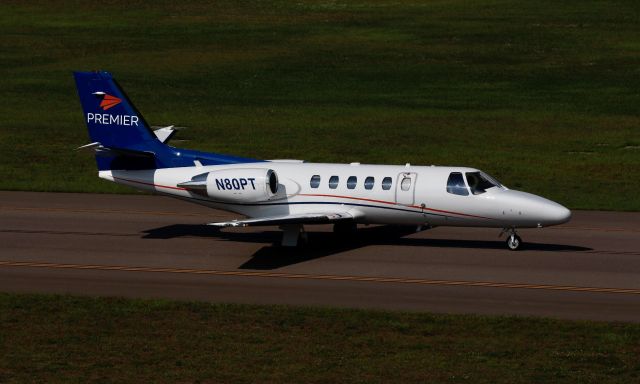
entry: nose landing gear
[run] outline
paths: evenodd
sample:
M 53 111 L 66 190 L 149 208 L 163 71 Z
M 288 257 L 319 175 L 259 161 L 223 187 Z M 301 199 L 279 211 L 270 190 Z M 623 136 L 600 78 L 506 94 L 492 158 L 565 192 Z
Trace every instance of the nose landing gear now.
M 522 244 L 522 239 L 518 235 L 514 227 L 510 228 L 506 228 L 499 234 L 507 233 L 507 237 L 506 242 L 508 248 L 513 251 L 518 250 Z
M 510 234 L 506 242 L 509 249 L 514 251 L 518 249 L 522 243 L 522 241 L 520 237 L 516 234 Z

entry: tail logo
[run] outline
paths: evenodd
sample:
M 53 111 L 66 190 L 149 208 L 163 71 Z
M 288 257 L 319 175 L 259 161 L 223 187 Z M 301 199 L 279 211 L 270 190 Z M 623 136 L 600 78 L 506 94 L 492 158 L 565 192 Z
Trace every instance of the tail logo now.
M 107 94 L 103 92 L 94 92 L 93 95 L 95 95 L 101 99 L 99 106 L 105 111 L 117 105 L 122 101 L 120 98 Z

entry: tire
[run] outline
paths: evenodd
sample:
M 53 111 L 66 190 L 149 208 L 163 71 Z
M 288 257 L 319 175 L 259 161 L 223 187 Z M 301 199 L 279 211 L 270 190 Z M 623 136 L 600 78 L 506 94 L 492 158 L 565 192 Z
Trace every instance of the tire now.
M 519 249 L 522 243 L 522 239 L 517 235 L 513 234 L 508 237 L 506 242 L 507 246 L 510 250 L 514 251 Z
M 355 222 L 349 221 L 345 221 L 347 222 L 343 222 L 335 223 L 333 228 L 334 232 L 335 233 L 340 236 L 350 236 L 354 235 L 357 231 L 357 225 Z

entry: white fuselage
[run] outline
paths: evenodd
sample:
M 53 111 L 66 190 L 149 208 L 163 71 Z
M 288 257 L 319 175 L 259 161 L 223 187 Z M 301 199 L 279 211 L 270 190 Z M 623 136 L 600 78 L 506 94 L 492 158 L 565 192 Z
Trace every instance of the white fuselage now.
M 532 194 L 511 190 L 499 185 L 477 194 L 472 191 L 466 183 L 460 188 L 467 188 L 468 194 L 462 195 L 448 192 L 448 181 L 452 173 L 480 172 L 474 168 L 431 166 L 409 166 L 350 164 L 305 163 L 295 161 L 268 161 L 264 162 L 209 166 L 197 166 L 137 171 L 100 171 L 100 177 L 114 182 L 195 202 L 211 207 L 241 214 L 251 218 L 323 212 L 331 208 L 347 212 L 359 223 L 434 226 L 455 226 L 513 228 L 542 227 L 564 223 L 570 219 L 570 211 L 557 203 Z M 264 201 L 220 201 L 178 186 L 197 175 L 224 170 L 242 170 L 251 168 L 274 170 L 278 178 L 278 189 L 275 195 Z M 314 175 L 321 176 L 317 187 L 312 187 L 311 179 Z M 389 188 L 385 189 L 382 182 L 386 178 L 392 179 Z M 329 185 L 331 176 L 338 176 L 337 185 Z

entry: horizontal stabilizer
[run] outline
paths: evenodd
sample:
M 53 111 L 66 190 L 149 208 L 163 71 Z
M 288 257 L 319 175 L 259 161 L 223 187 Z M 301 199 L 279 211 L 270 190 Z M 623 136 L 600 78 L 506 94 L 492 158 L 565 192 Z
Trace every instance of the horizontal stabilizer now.
M 294 159 L 270 159 L 269 162 L 282 163 L 302 163 L 306 162 L 304 160 Z
M 177 130 L 180 130 L 186 128 L 184 127 L 177 127 L 173 125 L 172 125 L 164 127 L 160 126 L 153 126 L 152 129 L 154 129 L 154 134 L 156 135 L 157 139 L 163 143 L 167 143 L 175 134 Z
M 354 219 L 353 215 L 345 212 L 340 213 L 311 213 L 277 216 L 257 218 L 253 218 L 242 220 L 236 220 L 225 222 L 210 223 L 207 225 L 211 225 L 221 227 L 235 227 L 258 226 L 280 225 L 287 224 L 317 224 L 330 223 Z
M 91 150 L 96 149 L 102 147 L 102 145 L 98 142 L 93 142 L 76 148 L 76 150 Z
M 128 156 L 139 157 L 152 158 L 156 155 L 152 152 L 140 151 L 126 149 L 107 147 L 98 142 L 92 142 L 94 143 L 87 144 L 80 147 L 76 148 L 76 150 L 94 150 L 96 155 L 101 156 Z

